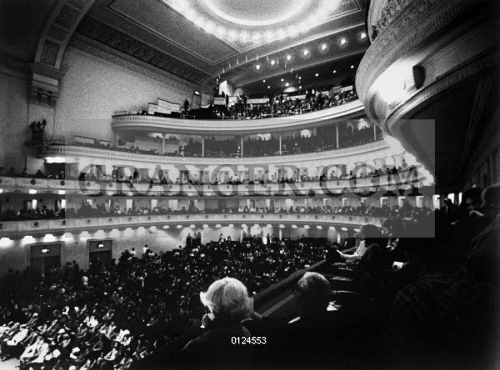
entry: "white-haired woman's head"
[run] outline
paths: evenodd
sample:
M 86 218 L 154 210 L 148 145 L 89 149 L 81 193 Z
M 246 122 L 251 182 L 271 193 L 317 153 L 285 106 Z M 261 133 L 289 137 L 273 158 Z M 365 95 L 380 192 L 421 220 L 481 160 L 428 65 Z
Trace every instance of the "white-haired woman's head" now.
M 250 299 L 248 295 L 247 289 L 244 284 L 237 279 L 226 277 L 226 278 L 218 280 L 211 284 L 206 293 L 200 293 L 200 298 L 203 305 L 207 307 L 214 316 L 219 319 L 242 320 L 249 317 L 251 309 Z

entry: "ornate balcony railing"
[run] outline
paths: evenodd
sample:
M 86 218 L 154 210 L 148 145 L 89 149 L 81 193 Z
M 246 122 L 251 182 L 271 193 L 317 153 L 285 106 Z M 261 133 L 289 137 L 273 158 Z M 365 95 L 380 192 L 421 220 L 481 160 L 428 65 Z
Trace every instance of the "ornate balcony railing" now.
M 382 175 L 378 177 L 365 177 L 354 179 L 343 179 L 323 181 L 312 181 L 292 183 L 238 184 L 220 184 L 216 185 L 210 184 L 199 185 L 185 184 L 132 183 L 108 181 L 90 181 L 24 178 L 20 177 L 0 177 L 0 189 L 2 193 L 26 196 L 58 195 L 62 197 L 79 196 L 91 197 L 108 196 L 124 196 L 171 197 L 175 198 L 184 197 L 237 197 L 306 196 L 340 196 L 345 193 L 367 193 L 381 191 L 410 191 L 412 186 L 419 187 L 423 179 L 418 177 L 416 170 L 411 170 L 389 175 Z
M 227 226 L 231 224 L 238 226 L 245 224 L 251 225 L 258 224 L 271 224 L 277 227 L 283 227 L 295 225 L 302 227 L 307 224 L 312 228 L 318 226 L 327 227 L 331 226 L 340 227 L 356 227 L 366 224 L 372 224 L 380 226 L 387 217 L 362 216 L 330 214 L 276 214 L 272 213 L 264 214 L 252 214 L 234 213 L 232 214 L 186 214 L 129 216 L 88 218 L 41 220 L 15 221 L 0 222 L 0 238 L 18 239 L 27 236 L 38 237 L 50 234 L 55 236 L 67 233 L 77 234 L 85 231 L 91 233 L 101 230 L 105 231 L 115 229 L 123 230 L 127 228 L 136 229 L 142 227 L 149 228 L 154 226 L 160 228 L 168 227 L 175 228 L 179 225 L 186 227 L 193 225 L 200 227 L 204 225 L 215 225 Z
M 141 154 L 95 148 L 76 146 L 54 146 L 46 147 L 41 155 L 44 157 L 67 157 L 66 163 L 71 162 L 73 158 L 83 157 L 113 160 L 117 162 L 124 161 L 146 164 L 156 164 L 163 165 L 170 164 L 174 165 L 178 164 L 185 165 L 189 164 L 196 165 L 200 164 L 209 165 L 220 165 L 225 164 L 229 165 L 248 164 L 280 164 L 313 161 L 321 159 L 335 159 L 389 148 L 389 146 L 383 139 L 370 143 L 352 147 L 326 151 L 301 154 L 276 156 L 262 157 L 226 158 L 200 157 L 184 157 Z

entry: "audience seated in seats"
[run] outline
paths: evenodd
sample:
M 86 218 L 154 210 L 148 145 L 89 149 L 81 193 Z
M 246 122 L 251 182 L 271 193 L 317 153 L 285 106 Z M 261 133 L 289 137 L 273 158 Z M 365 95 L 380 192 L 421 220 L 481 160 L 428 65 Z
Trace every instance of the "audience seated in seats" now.
M 291 320 L 287 325 L 282 328 L 278 343 L 275 347 L 274 360 L 270 368 L 305 369 L 309 368 L 324 369 L 338 368 L 343 369 L 373 368 L 386 363 L 383 359 L 384 354 L 380 350 L 375 338 L 365 334 L 372 333 L 373 326 L 365 316 L 343 309 L 339 310 L 334 304 L 330 283 L 323 275 L 315 272 L 307 272 L 298 282 L 294 290 L 296 310 L 299 316 Z M 375 317 L 375 312 L 371 310 L 370 315 Z
M 6 343 L 20 331 L 20 325 L 26 325 L 29 332 L 17 353 L 6 350 L 5 354 L 19 356 L 36 340 L 36 334 L 44 338 L 38 357 L 27 359 L 23 357 L 22 368 L 68 369 L 70 365 L 86 368 L 114 367 L 118 369 L 135 366 L 139 369 L 155 368 L 159 363 L 164 368 L 169 368 L 182 348 L 175 349 L 172 343 L 181 337 L 190 319 L 202 317 L 203 312 L 199 303 L 199 293 L 213 281 L 231 275 L 244 282 L 253 294 L 261 291 L 307 265 L 313 265 L 324 257 L 324 249 L 320 243 L 315 244 L 305 241 L 274 240 L 265 245 L 257 238 L 249 238 L 242 243 L 226 239 L 190 249 L 182 249 L 156 255 L 149 247 L 143 255 L 134 257 L 128 250 L 117 260 L 105 264 L 94 259 L 88 271 L 79 270 L 74 263 L 67 263 L 64 267 L 53 268 L 41 275 L 29 269 L 22 274 L 11 271 L 0 280 L 0 343 Z
M 471 242 L 467 259 L 461 268 L 450 271 L 443 271 L 426 274 L 400 290 L 392 304 L 386 335 L 394 360 L 398 366 L 418 361 L 422 368 L 433 369 L 443 368 L 444 358 L 447 367 L 455 369 L 494 369 L 498 365 L 497 348 L 498 330 L 500 323 L 500 282 L 499 278 L 500 260 L 499 246 L 500 242 L 500 184 L 494 184 L 483 191 L 482 195 L 484 215 L 488 224 Z
M 206 293 L 200 293 L 200 299 L 208 311 L 203 320 L 204 332 L 201 336 L 188 342 L 178 357 L 174 369 L 252 369 L 252 350 L 251 346 L 232 344 L 233 338 L 249 338 L 251 334 L 241 323 L 244 319 L 249 319 L 251 311 L 250 302 L 246 287 L 238 280 L 231 277 L 216 281 L 211 285 Z
M 471 188 L 463 192 L 462 198 L 463 200 L 459 207 L 459 219 L 451 223 L 455 241 L 458 247 L 457 253 L 462 258 L 469 252 L 468 247 L 473 237 L 479 234 L 486 225 L 487 222 L 481 209 L 481 198 L 482 190 L 478 188 Z

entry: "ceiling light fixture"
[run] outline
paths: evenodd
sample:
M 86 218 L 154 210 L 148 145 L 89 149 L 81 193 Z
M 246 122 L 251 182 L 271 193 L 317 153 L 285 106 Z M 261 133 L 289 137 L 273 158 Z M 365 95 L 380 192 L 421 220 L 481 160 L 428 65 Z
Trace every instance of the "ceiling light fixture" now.
M 290 54 L 286 56 L 287 61 L 289 61 L 293 58 L 292 57 Z
M 215 33 L 217 36 L 222 38 L 225 37 L 226 33 L 227 32 L 225 28 L 221 26 L 220 26 L 216 29 Z
M 317 73 L 316 72 L 315 77 L 318 77 L 319 75 L 319 73 Z
M 362 32 L 360 36 L 361 39 L 365 39 L 367 36 L 368 35 L 364 32 Z
M 261 33 L 257 32 L 255 32 L 252 36 L 252 41 L 255 43 L 259 43 L 261 41 L 262 37 Z
M 209 21 L 205 23 L 204 30 L 208 33 L 212 34 L 215 30 L 216 26 L 214 22 L 213 21 Z
M 270 89 L 270 86 L 266 87 L 269 89 Z
M 249 35 L 247 31 L 241 31 L 240 35 L 239 35 L 241 42 L 245 43 L 249 41 Z
M 288 81 L 285 85 L 287 88 L 289 85 Z
M 304 49 L 303 54 L 305 56 L 307 56 L 309 54 L 309 50 L 308 49 Z
M 264 79 L 263 82 L 264 83 L 267 81 Z
M 231 41 L 232 41 L 236 40 L 237 36 L 237 31 L 233 29 L 232 29 L 228 32 L 228 36 Z
M 298 28 L 299 32 L 303 32 L 303 33 L 308 31 L 310 28 L 306 22 L 303 21 L 299 23 Z
M 296 27 L 292 25 L 288 27 L 287 30 L 288 35 L 292 36 L 290 37 L 295 37 L 297 36 L 299 32 L 297 28 L 298 27 Z
M 273 59 L 273 61 L 272 59 L 270 63 L 272 63 L 270 64 L 274 66 L 276 63 L 277 62 Z
M 226 21 L 244 26 L 261 27 L 269 26 L 290 20 L 292 18 L 302 13 L 311 2 L 311 0 L 306 1 L 300 0 L 289 1 L 290 5 L 276 16 L 269 16 L 258 19 L 254 18 L 249 19 L 249 18 L 228 11 L 223 5 L 225 2 L 221 1 L 203 0 L 204 5 L 212 12 Z
M 254 67 L 258 70 L 260 70 L 261 67 L 260 64 L 258 64 Z
M 334 75 L 336 73 L 338 72 L 335 70 L 333 70 Z
M 284 78 L 281 78 L 281 82 L 284 82 Z
M 322 44 L 321 47 L 322 52 L 323 51 L 327 49 L 327 44 Z
M 343 37 L 340 41 L 341 46 L 342 45 L 345 45 L 347 42 L 348 41 L 344 38 Z

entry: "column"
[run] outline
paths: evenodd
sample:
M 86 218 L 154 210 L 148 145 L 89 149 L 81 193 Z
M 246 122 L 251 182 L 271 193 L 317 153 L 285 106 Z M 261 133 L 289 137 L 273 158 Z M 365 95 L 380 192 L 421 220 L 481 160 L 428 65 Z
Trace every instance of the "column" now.
M 378 139 L 377 138 L 376 124 L 375 126 L 375 124 L 373 125 L 374 131 L 374 140 Z
M 282 153 L 282 136 L 280 132 L 279 137 L 279 154 L 281 157 Z
M 385 165 L 385 159 L 383 158 L 378 158 L 380 159 L 375 159 L 373 160 L 375 168 L 376 169 L 378 170 L 379 169 L 383 170 Z
M 339 133 L 338 124 L 335 125 L 336 129 L 336 147 L 338 150 L 339 146 Z
M 241 150 L 240 157 L 243 158 L 243 145 L 244 135 L 241 135 Z
M 283 229 L 279 228 L 279 239 L 281 242 L 282 238 L 282 230 Z
M 165 154 L 165 134 L 163 134 L 162 137 L 162 154 Z
M 357 168 L 357 172 L 352 174 L 357 176 L 364 175 L 366 172 L 366 167 L 360 167 L 365 163 L 360 161 L 354 163 L 356 170 Z
M 202 157 L 204 157 L 205 144 L 204 143 L 204 136 L 202 136 Z
M 400 166 L 401 166 L 402 162 L 402 156 L 404 156 L 400 154 L 398 155 L 394 155 L 392 156 L 394 163 L 394 167 L 396 168 Z

